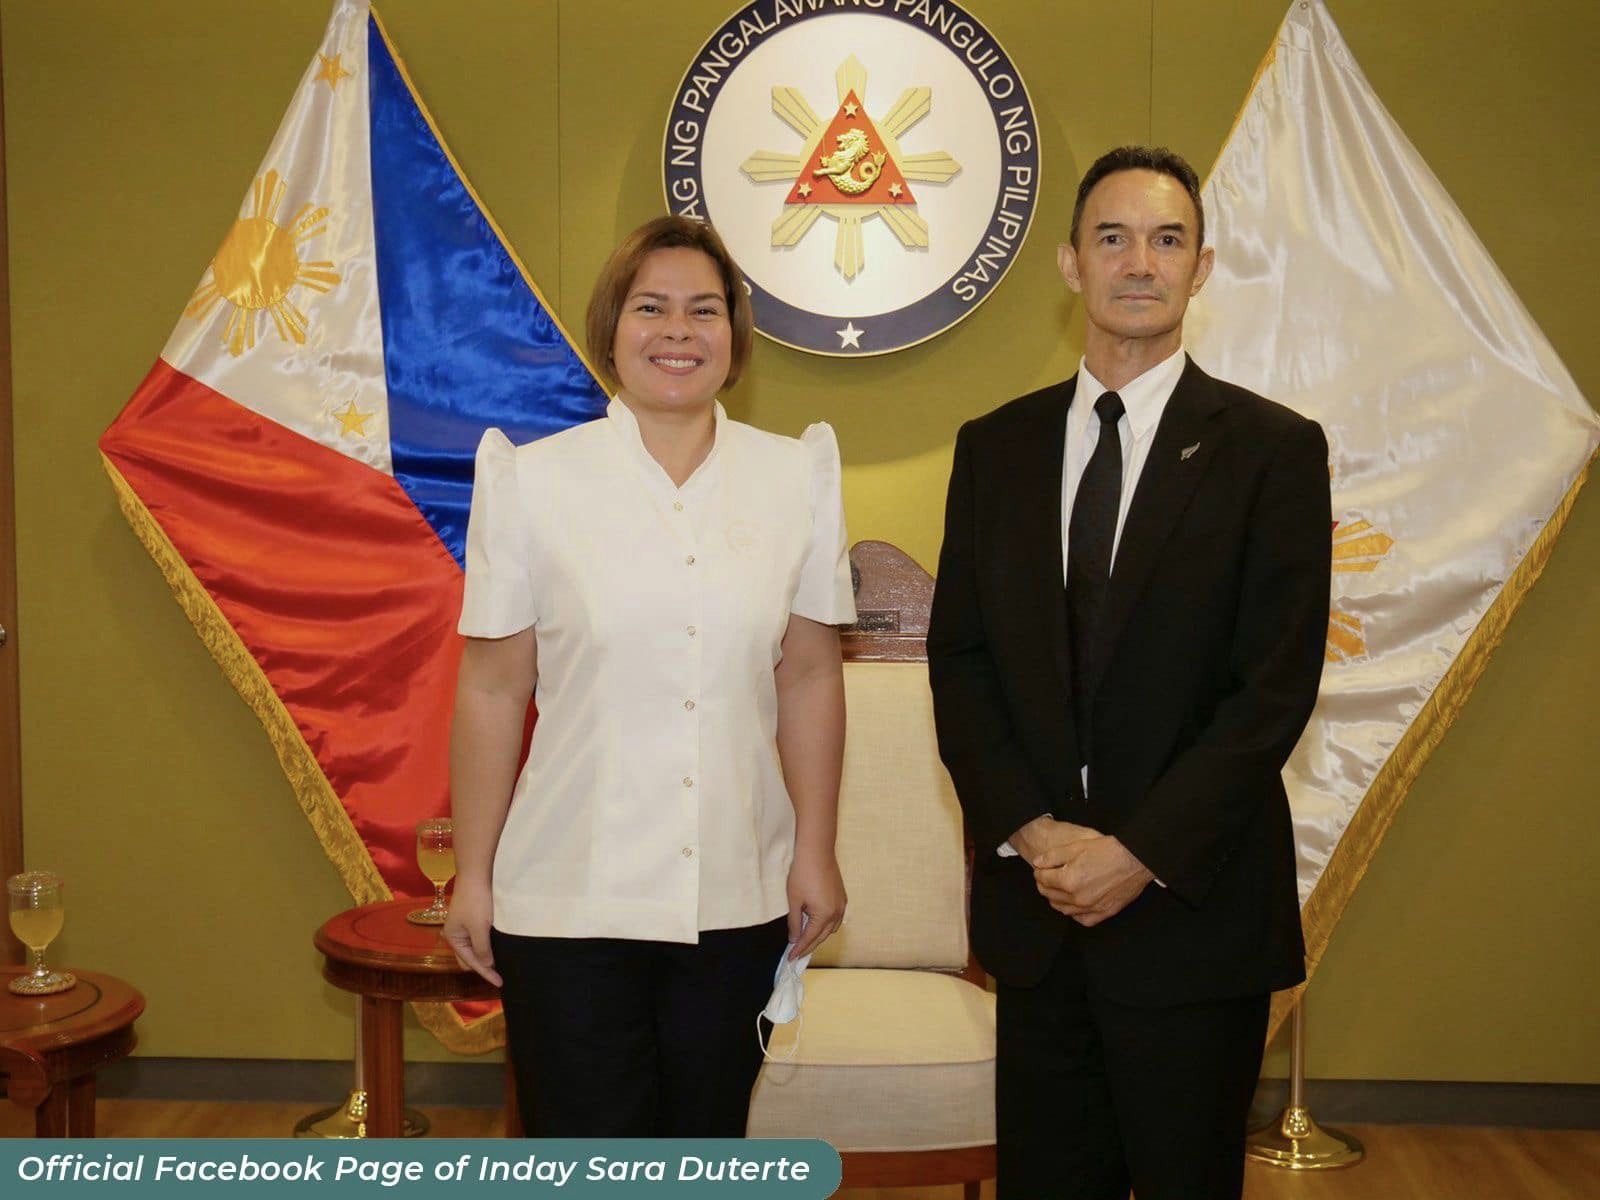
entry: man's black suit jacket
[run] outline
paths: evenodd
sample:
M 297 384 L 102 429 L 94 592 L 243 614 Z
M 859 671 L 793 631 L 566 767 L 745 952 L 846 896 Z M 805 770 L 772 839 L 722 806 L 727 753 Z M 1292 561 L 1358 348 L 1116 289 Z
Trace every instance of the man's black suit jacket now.
M 1042 978 L 1065 937 L 1078 940 L 1092 984 L 1106 997 L 1131 1005 L 1158 1006 L 1266 992 L 1298 983 L 1305 975 L 1292 832 L 1281 771 L 1314 706 L 1323 662 L 1328 612 L 1332 530 L 1326 440 L 1317 423 L 1202 371 L 1189 361 L 1164 411 L 1120 536 L 1102 625 L 1107 655 L 1087 740 L 1074 727 L 1062 564 L 1061 491 L 1066 416 L 1076 379 L 1033 392 L 963 426 L 957 438 L 928 643 L 938 740 L 978 850 L 970 906 L 974 948 L 989 972 L 1010 985 L 1029 986 Z M 1166 886 L 1150 885 L 1128 908 L 1096 927 L 1084 928 L 1048 907 L 1023 860 L 998 856 L 996 846 L 1042 813 L 1114 834 Z M 1088 747 L 1088 798 L 1080 782 L 1083 743 Z

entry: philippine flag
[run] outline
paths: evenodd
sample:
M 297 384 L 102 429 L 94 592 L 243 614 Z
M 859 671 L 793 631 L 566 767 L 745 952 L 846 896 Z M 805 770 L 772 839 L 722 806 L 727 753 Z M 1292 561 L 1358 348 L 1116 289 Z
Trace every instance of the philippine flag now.
M 521 443 L 603 414 L 605 394 L 456 165 L 368 2 L 341 0 L 238 213 L 154 367 L 99 444 L 123 510 L 218 663 L 263 722 L 306 815 L 358 903 L 429 891 L 413 852 L 416 821 L 448 812 L 447 746 L 456 666 L 463 554 L 476 444 L 489 424 Z M 423 1022 L 455 1050 L 477 1052 L 500 1040 L 489 1006 L 418 1006 Z

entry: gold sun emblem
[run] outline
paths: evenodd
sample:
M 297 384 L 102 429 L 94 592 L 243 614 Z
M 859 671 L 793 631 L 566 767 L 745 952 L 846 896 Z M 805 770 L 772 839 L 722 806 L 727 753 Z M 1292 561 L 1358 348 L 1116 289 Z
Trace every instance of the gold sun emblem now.
M 1377 529 L 1366 519 L 1334 523 L 1332 571 L 1370 573 L 1380 565 L 1395 544 L 1394 539 Z M 1345 662 L 1365 655 L 1367 648 L 1362 621 L 1352 614 L 1335 609 L 1330 612 L 1325 657 L 1326 662 Z
M 865 265 L 861 226 L 868 218 L 880 217 L 904 247 L 927 248 L 930 228 L 918 212 L 907 181 L 944 184 L 962 169 L 959 163 L 945 151 L 906 155 L 897 139 L 932 111 L 931 87 L 907 88 L 884 115 L 873 120 L 864 109 L 868 71 L 852 54 L 836 71 L 837 103 L 832 119 L 822 120 L 795 87 L 772 88 L 772 111 L 806 141 L 799 155 L 760 149 L 740 166 L 754 183 L 783 181 L 791 184 L 782 213 L 772 225 L 771 246 L 781 248 L 796 246 L 823 214 L 837 222 L 834 263 L 846 280 L 853 280 Z
M 220 301 L 234 306 L 221 338 L 235 358 L 254 346 L 259 312 L 269 313 L 281 338 L 301 346 L 306 342 L 307 317 L 287 296 L 297 284 L 323 294 L 342 281 L 329 261 L 305 261 L 300 258 L 299 245 L 323 232 L 329 209 L 307 202 L 284 227 L 273 220 L 287 188 L 275 169 L 256 181 L 252 189 L 251 215 L 234 222 L 183 315 L 203 320 Z

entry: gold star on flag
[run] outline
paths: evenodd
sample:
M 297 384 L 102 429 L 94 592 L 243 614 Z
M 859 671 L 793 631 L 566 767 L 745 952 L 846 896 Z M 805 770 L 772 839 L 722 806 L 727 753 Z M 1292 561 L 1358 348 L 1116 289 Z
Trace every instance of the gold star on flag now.
M 369 412 L 363 412 L 357 409 L 352 398 L 344 409 L 332 414 L 341 424 L 343 434 L 367 437 L 366 424 L 376 414 Z
M 812 191 L 812 188 L 809 182 L 804 182 L 796 189 L 798 194 L 803 197 L 809 197 Z
M 343 69 L 341 62 L 341 53 L 330 56 L 319 54 L 320 67 L 314 81 L 327 81 L 330 85 L 330 90 L 336 91 L 339 83 L 343 79 L 353 77 L 353 73 Z
M 890 185 L 888 192 L 893 197 L 898 198 L 902 195 L 904 190 L 901 184 L 897 182 Z
M 859 106 L 854 102 L 848 102 L 843 106 L 845 113 L 848 117 L 856 117 Z

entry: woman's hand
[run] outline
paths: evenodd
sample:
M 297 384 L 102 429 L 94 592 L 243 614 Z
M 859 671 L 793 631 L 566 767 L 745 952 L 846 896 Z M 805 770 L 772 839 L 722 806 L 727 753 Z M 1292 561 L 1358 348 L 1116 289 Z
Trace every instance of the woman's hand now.
M 490 934 L 493 912 L 492 892 L 487 884 L 467 884 L 458 879 L 451 899 L 448 916 L 441 932 L 442 939 L 449 945 L 462 966 L 475 972 L 496 987 L 502 986 L 502 977 L 494 970 Z
M 842 925 L 847 901 L 846 893 L 836 856 L 831 852 L 808 851 L 798 847 L 787 879 L 788 917 L 788 939 L 796 943 L 789 957 L 796 959 L 810 953 Z M 809 918 L 802 934 L 802 912 Z

